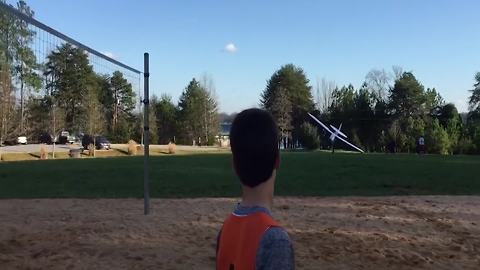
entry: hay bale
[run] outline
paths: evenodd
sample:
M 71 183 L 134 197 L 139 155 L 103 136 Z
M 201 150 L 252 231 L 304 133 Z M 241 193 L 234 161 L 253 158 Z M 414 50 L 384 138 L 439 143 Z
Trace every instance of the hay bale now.
M 174 143 L 169 143 L 168 146 L 168 153 L 171 154 L 175 154 L 176 152 L 176 144 Z
M 41 144 L 40 149 L 40 158 L 41 160 L 45 160 L 48 159 L 48 152 L 43 144 L 42 146 Z
M 80 149 L 71 149 L 70 148 L 69 153 L 70 158 L 80 158 L 81 156 L 81 154 L 82 150 Z
M 88 150 L 88 155 L 93 157 L 94 155 L 95 157 L 95 148 L 94 144 L 89 144 L 87 148 Z
M 138 144 L 133 140 L 129 140 L 128 143 L 128 154 L 133 156 L 137 155 L 138 149 Z

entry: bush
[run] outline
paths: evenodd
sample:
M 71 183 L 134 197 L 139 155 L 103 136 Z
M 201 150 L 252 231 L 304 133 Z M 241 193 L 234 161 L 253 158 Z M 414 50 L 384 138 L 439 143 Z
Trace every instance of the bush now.
M 480 126 L 476 127 L 474 134 L 472 138 L 472 143 L 474 147 L 473 152 L 477 154 L 480 154 Z
M 448 154 L 448 150 L 450 147 L 450 142 L 448 134 L 445 130 L 439 123 L 437 119 L 434 119 L 431 124 L 426 130 L 425 144 L 428 153 L 435 154 Z
M 175 154 L 176 152 L 176 144 L 174 143 L 169 143 L 168 146 L 168 153 L 171 154 Z
M 320 138 L 316 127 L 310 124 L 305 122 L 300 126 L 300 130 L 299 139 L 304 148 L 308 150 L 315 150 L 319 148 L 320 144 Z
M 474 144 L 470 138 L 461 138 L 455 146 L 454 150 L 453 151 L 454 154 L 474 154 L 476 148 Z
M 136 156 L 138 151 L 137 144 L 134 140 L 129 140 L 128 143 L 128 154 L 134 156 L 135 154 Z

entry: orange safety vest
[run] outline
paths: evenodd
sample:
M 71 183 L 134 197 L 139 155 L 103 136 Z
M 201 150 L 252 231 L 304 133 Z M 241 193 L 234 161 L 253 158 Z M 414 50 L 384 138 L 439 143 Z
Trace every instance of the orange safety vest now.
M 264 233 L 271 227 L 277 227 L 280 225 L 267 214 L 262 212 L 257 212 L 244 216 L 236 215 L 232 213 L 225 221 L 221 232 L 217 254 L 217 270 L 254 270 L 256 266 L 256 256 L 257 250 Z

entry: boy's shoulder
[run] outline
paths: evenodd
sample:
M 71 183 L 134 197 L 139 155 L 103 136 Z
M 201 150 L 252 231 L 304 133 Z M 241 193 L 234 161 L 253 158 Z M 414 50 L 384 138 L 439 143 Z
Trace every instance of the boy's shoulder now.
M 270 227 L 264 234 L 260 243 L 256 256 L 256 261 L 257 269 L 267 270 L 272 269 L 294 269 L 294 255 L 293 246 L 289 236 L 287 232 L 284 228 L 280 227 Z
M 264 234 L 262 238 L 262 242 L 271 243 L 279 241 L 286 241 L 290 242 L 291 241 L 289 236 L 287 232 L 283 227 L 279 226 L 273 226 L 275 227 L 270 227 Z

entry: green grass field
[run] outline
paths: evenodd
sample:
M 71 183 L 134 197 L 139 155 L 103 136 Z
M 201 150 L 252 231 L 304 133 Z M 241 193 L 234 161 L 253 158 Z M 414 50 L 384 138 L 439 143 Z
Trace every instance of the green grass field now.
M 328 153 L 320 152 L 284 152 L 282 156 L 282 162 L 277 181 L 276 194 L 292 196 L 382 195 L 445 194 L 480 194 L 480 157 L 468 156 L 435 156 L 369 154 Z M 13 162 L 0 162 L 0 198 L 119 198 L 143 196 L 143 157 L 118 157 L 111 158 L 64 160 L 44 160 Z M 151 197 L 227 197 L 240 195 L 239 185 L 232 171 L 230 154 L 198 154 L 190 155 L 157 156 L 151 158 Z

